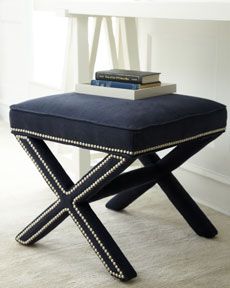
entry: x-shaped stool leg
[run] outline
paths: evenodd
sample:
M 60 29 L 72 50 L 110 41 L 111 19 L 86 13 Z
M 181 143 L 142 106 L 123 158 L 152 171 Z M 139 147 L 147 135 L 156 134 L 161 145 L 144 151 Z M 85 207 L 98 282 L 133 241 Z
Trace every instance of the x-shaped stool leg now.
M 147 154 L 139 157 L 140 160 L 146 167 L 137 170 L 131 173 L 129 172 L 119 176 L 100 192 L 108 195 L 117 194 L 106 205 L 106 207 L 117 211 L 123 209 L 129 205 L 149 189 L 157 183 L 158 183 L 169 199 L 196 233 L 201 236 L 208 238 L 212 238 L 217 234 L 217 230 L 182 186 L 172 173 L 173 170 L 177 168 L 201 149 L 220 135 L 218 132 L 217 134 L 192 141 L 180 144 L 162 159 L 155 153 Z M 127 180 L 126 184 L 122 185 L 123 179 Z M 132 185 L 131 184 L 131 178 L 133 178 Z M 119 186 L 119 190 L 115 188 Z M 113 189 L 117 191 L 112 191 Z M 92 200 L 97 200 L 93 198 Z
M 46 235 L 70 215 L 79 228 L 110 274 L 122 280 L 128 280 L 136 276 L 136 272 L 119 248 L 103 225 L 90 207 L 89 203 L 107 196 L 117 194 L 107 203 L 106 207 L 116 210 L 120 210 L 126 207 L 151 187 L 157 183 L 159 184 L 170 200 L 197 234 L 209 238 L 214 237 L 217 233 L 216 229 L 180 184 L 172 173 L 173 170 L 177 168 L 189 158 L 200 150 L 210 142 L 221 134 L 217 133 L 214 135 L 205 137 L 189 142 L 181 143 L 162 159 L 160 159 L 155 152 L 138 157 L 145 167 L 121 174 L 136 158 L 127 156 L 108 155 L 97 165 L 91 170 L 80 180 L 74 184 L 47 146 L 43 140 L 41 140 L 21 135 L 15 135 L 19 142 L 36 166 L 51 189 L 57 195 L 57 200 L 52 204 L 24 229 L 16 238 L 19 243 L 26 245 L 31 245 Z
M 104 187 L 131 164 L 136 159 L 126 156 L 108 155 L 97 165 L 79 181 L 75 185 L 71 180 L 45 143 L 41 140 L 17 134 L 16 138 L 34 163 L 51 189 L 57 195 L 57 200 L 52 204 L 35 219 L 21 232 L 17 235 L 16 240 L 20 243 L 26 245 L 31 245 L 46 235 L 70 215 L 73 220 L 76 224 L 102 262 L 111 275 L 125 281 L 130 279 L 136 276 L 136 272 L 101 222 L 95 214 L 87 201 L 88 196 L 94 197 Z

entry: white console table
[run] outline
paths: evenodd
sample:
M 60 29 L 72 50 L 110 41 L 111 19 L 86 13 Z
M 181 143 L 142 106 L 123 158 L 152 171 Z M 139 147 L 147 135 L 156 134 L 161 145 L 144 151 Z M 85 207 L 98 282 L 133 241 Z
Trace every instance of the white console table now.
M 163 0 L 159 1 L 151 0 L 137 0 L 123 1 L 119 0 L 115 1 L 107 0 L 102 1 L 88 0 L 83 1 L 75 0 L 34 0 L 34 8 L 38 10 L 65 10 L 69 13 L 80 15 L 103 16 L 132 17 L 158 18 L 171 19 L 210 20 L 217 20 L 230 21 L 230 1 L 209 1 L 205 0 L 201 1 L 181 1 Z
M 107 33 L 111 52 L 113 67 L 122 67 L 128 69 L 139 69 L 139 59 L 136 20 L 138 18 L 182 19 L 187 20 L 201 20 L 230 21 L 230 1 L 169 1 L 140 0 L 126 1 L 97 1 L 59 0 L 34 0 L 34 10 L 55 11 L 64 16 L 69 17 L 69 22 L 68 45 L 69 49 L 66 59 L 66 84 L 65 91 L 74 90 L 75 84 L 79 82 L 85 82 L 92 78 L 96 59 L 98 44 L 102 21 L 106 21 Z M 80 178 L 89 169 L 90 163 L 90 152 L 78 149 L 78 169 Z M 95 26 L 92 49 L 89 52 L 88 37 L 88 17 L 94 17 L 95 22 Z M 118 50 L 116 49 L 115 38 L 113 33 L 111 17 L 117 17 L 119 26 L 119 41 Z

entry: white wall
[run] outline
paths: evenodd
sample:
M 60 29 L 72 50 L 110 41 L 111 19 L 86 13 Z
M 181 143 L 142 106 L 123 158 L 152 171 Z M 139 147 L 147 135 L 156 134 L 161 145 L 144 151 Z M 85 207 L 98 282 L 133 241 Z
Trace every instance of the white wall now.
M 139 38 L 142 69 L 162 72 L 161 79 L 168 82 L 177 83 L 178 93 L 197 96 L 214 100 L 221 102 L 230 107 L 230 89 L 229 85 L 230 77 L 230 22 L 177 20 L 161 20 L 139 19 Z M 185 164 L 183 169 L 177 172 L 193 196 L 201 202 L 213 207 L 230 215 L 230 129 L 228 128 L 226 133 L 209 145 Z
M 27 98 L 28 88 L 28 80 L 30 71 L 31 49 L 29 40 L 31 27 L 30 22 L 30 13 L 32 1 L 28 0 L 0 0 L 0 116 L 6 119 L 8 118 L 8 106 L 12 103 Z
M 162 72 L 162 80 L 177 83 L 179 93 L 198 96 L 216 100 L 230 106 L 229 88 L 230 72 L 230 22 L 169 20 L 161 20 L 139 19 L 139 36 L 141 68 L 144 69 Z M 0 0 L 0 117 L 8 119 L 8 106 L 12 103 L 31 97 L 36 97 L 47 94 L 58 93 L 59 89 L 54 89 L 31 82 L 33 69 L 32 64 L 32 40 L 31 31 L 32 27 L 31 14 L 32 9 L 30 0 Z M 195 156 L 185 164 L 183 169 L 177 171 L 178 176 L 183 178 L 182 180 L 190 193 L 199 201 L 226 213 L 230 215 L 230 130 L 226 133 Z
M 64 59 L 64 49 L 66 36 L 63 32 L 66 28 L 66 20 L 62 17 L 53 17 L 53 12 L 41 14 L 39 20 L 37 13 L 33 11 L 33 1 L 29 0 L 0 0 L 0 118 L 8 122 L 9 105 L 28 99 L 60 92 L 62 72 L 62 67 Z M 55 50 L 55 45 L 57 45 L 57 39 L 59 40 L 58 45 L 62 46 Z M 44 75 L 49 76 L 44 79 Z M 63 57 L 60 59 L 60 53 Z M 46 23 L 47 29 L 44 27 Z M 45 79 L 48 81 L 43 81 Z

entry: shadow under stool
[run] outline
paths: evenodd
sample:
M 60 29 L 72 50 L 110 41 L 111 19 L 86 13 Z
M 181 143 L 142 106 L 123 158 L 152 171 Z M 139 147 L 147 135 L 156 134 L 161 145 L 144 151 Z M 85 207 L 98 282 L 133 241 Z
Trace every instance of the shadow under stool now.
M 90 203 L 108 196 L 114 195 L 105 207 L 118 211 L 125 208 L 157 183 L 183 217 L 195 232 L 200 236 L 211 238 L 217 234 L 217 230 L 171 172 L 177 168 L 225 131 L 227 114 L 225 106 L 213 101 L 196 97 L 174 94 L 154 97 L 143 100 L 127 100 L 74 93 L 66 93 L 58 95 L 43 97 L 27 101 L 11 106 L 10 113 L 11 132 L 15 135 L 22 147 L 31 159 L 52 191 L 56 194 L 57 199 L 24 229 L 17 235 L 16 240 L 23 245 L 31 245 L 45 236 L 69 216 L 71 217 L 101 261 L 111 275 L 121 280 L 126 281 L 136 276 L 136 272 L 92 209 Z M 51 141 L 93 150 L 104 152 L 108 155 L 95 166 L 76 183 L 72 181 L 44 141 Z M 144 166 L 128 172 L 124 172 L 138 158 Z M 164 158 L 160 159 L 156 152 L 171 147 L 175 147 Z

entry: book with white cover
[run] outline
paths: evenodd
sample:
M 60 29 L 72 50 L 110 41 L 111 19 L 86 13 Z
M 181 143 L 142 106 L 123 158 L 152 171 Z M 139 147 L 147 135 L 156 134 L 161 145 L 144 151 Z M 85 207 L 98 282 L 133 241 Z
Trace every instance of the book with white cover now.
M 90 85 L 92 84 L 89 83 L 86 83 L 82 84 L 77 84 L 76 87 L 76 92 L 78 93 L 94 95 L 101 96 L 117 98 L 132 100 L 138 100 L 152 97 L 162 95 L 170 94 L 176 92 L 176 84 L 163 83 L 159 86 L 135 90 L 125 89 L 116 88 Z

